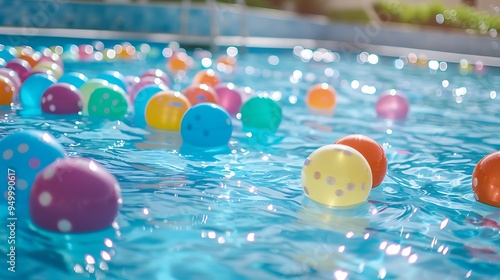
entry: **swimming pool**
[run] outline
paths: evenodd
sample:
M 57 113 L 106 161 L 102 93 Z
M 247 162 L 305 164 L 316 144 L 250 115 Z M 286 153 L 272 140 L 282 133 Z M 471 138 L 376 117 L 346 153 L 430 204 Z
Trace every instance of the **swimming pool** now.
M 243 131 L 240 120 L 233 119 L 234 129 L 228 152 L 210 153 L 185 153 L 180 150 L 182 140 L 178 132 L 169 132 L 135 126 L 130 120 L 91 119 L 80 116 L 67 118 L 44 115 L 26 115 L 2 108 L 0 138 L 18 129 L 32 128 L 52 133 L 70 155 L 95 159 L 118 178 L 122 191 L 123 203 L 113 228 L 94 233 L 65 235 L 46 232 L 33 226 L 28 219 L 19 219 L 16 235 L 17 270 L 15 275 L 3 268 L 0 275 L 4 279 L 276 279 L 500 279 L 499 265 L 500 211 L 476 201 L 471 188 L 471 174 L 476 163 L 486 154 L 500 149 L 498 135 L 500 104 L 497 95 L 500 85 L 500 69 L 489 67 L 477 70 L 446 62 L 410 63 L 407 58 L 381 57 L 364 53 L 340 53 L 324 50 L 297 49 L 251 49 L 239 54 L 236 72 L 221 76 L 223 80 L 244 88 L 247 96 L 262 94 L 275 98 L 283 110 L 283 120 L 277 132 L 263 130 L 251 133 Z M 384 147 L 389 162 L 387 175 L 382 185 L 372 190 L 367 203 L 349 209 L 330 209 L 314 203 L 304 195 L 300 180 L 303 161 L 313 150 L 354 132 L 370 136 Z M 165 58 L 152 56 L 142 61 L 86 62 L 66 62 L 65 72 L 77 71 L 93 78 L 105 70 L 117 70 L 126 75 L 137 75 L 150 68 L 165 68 Z M 411 101 L 410 114 L 405 121 L 390 121 L 377 118 L 374 104 L 382 91 L 396 89 L 403 91 Z M 324 82 L 333 85 L 338 93 L 338 103 L 333 115 L 311 112 L 305 105 L 304 94 L 311 85 Z M 172 88 L 179 91 L 187 86 L 196 69 L 192 69 L 185 78 L 174 78 Z M 2 227 L 0 231 L 1 240 L 7 240 L 8 228 Z M 2 254 L 8 254 L 7 243 L 2 241 Z M 198 58 L 197 70 L 203 67 Z M 224 48 L 214 58 L 226 52 Z

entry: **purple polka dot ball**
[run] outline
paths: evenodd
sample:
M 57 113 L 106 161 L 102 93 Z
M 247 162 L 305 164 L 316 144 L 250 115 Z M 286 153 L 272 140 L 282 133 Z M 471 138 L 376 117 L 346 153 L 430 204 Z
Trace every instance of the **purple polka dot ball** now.
M 76 114 L 82 110 L 83 106 L 83 98 L 79 90 L 74 86 L 70 84 L 66 83 L 57 83 L 48 87 L 43 94 L 41 100 L 41 107 L 43 112 L 53 114 Z
M 63 233 L 82 233 L 103 230 L 111 226 L 117 216 L 122 202 L 119 184 L 115 177 L 102 166 L 93 160 L 82 158 L 67 158 L 48 166 L 37 175 L 30 195 L 29 208 L 31 218 L 34 224 L 41 228 L 51 231 Z
M 362 154 L 353 148 L 345 145 L 337 144 L 330 144 L 319 148 L 313 152 L 305 159 L 301 176 L 302 184 L 305 194 L 314 201 L 330 207 L 345 207 L 357 205 L 366 201 L 372 188 L 372 173 L 369 164 Z
M 399 91 L 393 89 L 385 92 L 381 94 L 376 104 L 376 111 L 378 116 L 383 118 L 394 119 L 405 119 L 409 111 L 409 103 L 406 97 Z
M 30 192 L 36 175 L 44 168 L 55 161 L 65 158 L 66 154 L 63 147 L 50 133 L 41 131 L 31 130 L 15 131 L 0 140 L 0 170 L 6 173 L 2 175 L 8 177 L 7 182 L 4 180 L 0 186 L 2 193 L 1 204 L 5 204 L 10 197 L 9 191 L 15 192 L 16 209 L 20 211 L 27 208 Z

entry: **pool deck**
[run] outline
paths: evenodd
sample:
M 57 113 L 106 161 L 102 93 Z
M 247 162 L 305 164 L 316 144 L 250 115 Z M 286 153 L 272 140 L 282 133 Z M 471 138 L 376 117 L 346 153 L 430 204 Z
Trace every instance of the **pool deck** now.
M 330 22 L 322 17 L 300 17 L 293 13 L 250 8 L 245 9 L 237 5 L 218 4 L 213 6 L 195 5 L 190 7 L 170 4 L 144 5 L 134 4 L 100 4 L 85 2 L 70 2 L 59 0 L 24 1 L 2 0 L 0 12 L 0 33 L 7 37 L 5 44 L 17 45 L 27 41 L 34 36 L 49 36 L 75 38 L 128 40 L 142 40 L 152 42 L 163 42 L 176 41 L 182 44 L 217 47 L 230 45 L 272 48 L 288 48 L 299 45 L 310 48 L 322 47 L 342 52 L 352 51 L 357 52 L 363 51 L 389 56 L 405 56 L 412 52 L 432 59 L 457 62 L 464 58 L 473 63 L 480 61 L 485 65 L 500 66 L 500 41 L 497 36 L 467 34 L 463 32 L 443 31 L 392 24 L 380 21 L 374 21 L 365 25 L 356 25 Z

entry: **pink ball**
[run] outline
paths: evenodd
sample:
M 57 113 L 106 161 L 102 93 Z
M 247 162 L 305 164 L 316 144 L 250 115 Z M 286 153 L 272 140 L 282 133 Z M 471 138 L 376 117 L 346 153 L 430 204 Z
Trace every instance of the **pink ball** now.
M 38 173 L 31 190 L 29 204 L 30 215 L 33 223 L 41 228 L 52 231 L 66 233 L 79 233 L 96 231 L 105 229 L 111 226 L 118 214 L 119 207 L 122 202 L 118 180 L 97 162 L 82 158 L 67 158 L 51 164 Z
M 230 84 L 219 84 L 214 88 L 218 96 L 219 102 L 218 104 L 225 109 L 231 115 L 235 115 L 240 112 L 242 104 L 242 95 L 240 91 L 233 84 L 229 83 Z
M 64 64 L 62 59 L 58 54 L 54 53 L 48 53 L 46 54 L 44 53 L 38 62 L 39 63 L 46 61 L 54 62 L 62 68 L 60 69 L 64 69 Z
M 400 91 L 394 90 L 390 90 L 383 93 L 379 98 L 376 104 L 376 111 L 378 116 L 380 117 L 392 119 L 403 119 L 407 116 L 409 109 L 409 103 L 406 97 Z
M 138 83 L 139 83 L 140 79 L 139 77 L 135 76 L 125 76 L 125 82 L 127 89 L 127 93 L 129 93 L 131 91 L 132 87 Z
M 170 87 L 171 83 L 170 84 L 170 79 L 166 73 L 163 70 L 159 69 L 147 69 L 141 76 L 141 78 L 147 77 L 149 76 L 159 78 L 163 81 L 163 83 L 169 87 Z
M 0 75 L 2 75 L 9 78 L 18 90 L 20 88 L 22 84 L 19 75 L 15 71 L 10 69 L 4 68 L 0 68 Z
M 156 85 L 162 89 L 163 90 L 168 90 L 168 86 L 164 83 L 162 79 L 152 76 L 145 76 L 139 79 L 141 80 L 138 83 L 131 87 L 131 89 L 129 92 L 129 99 L 132 105 L 138 92 L 146 86 L 149 85 Z
M 11 60 L 10 60 L 5 67 L 6 68 L 13 70 L 17 73 L 19 77 L 23 77 L 27 72 L 30 72 L 32 67 L 31 66 L 26 60 L 16 58 Z
M 74 86 L 70 84 L 64 83 L 57 83 L 48 87 L 45 91 L 42 96 L 41 103 L 41 107 L 43 112 L 53 114 L 76 114 L 83 109 L 83 98 L 79 90 Z

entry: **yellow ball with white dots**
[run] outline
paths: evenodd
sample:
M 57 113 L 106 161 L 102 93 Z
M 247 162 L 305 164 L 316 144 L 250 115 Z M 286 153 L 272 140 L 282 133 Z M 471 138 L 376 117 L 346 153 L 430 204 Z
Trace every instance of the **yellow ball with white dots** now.
M 305 161 L 302 170 L 301 178 L 304 191 L 309 198 L 321 204 L 332 207 L 345 207 L 357 205 L 366 201 L 371 190 L 372 182 L 372 176 L 370 167 L 366 159 L 356 150 L 348 146 L 337 144 L 330 144 L 319 148 L 312 153 Z

